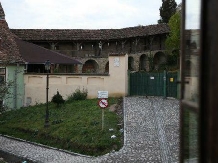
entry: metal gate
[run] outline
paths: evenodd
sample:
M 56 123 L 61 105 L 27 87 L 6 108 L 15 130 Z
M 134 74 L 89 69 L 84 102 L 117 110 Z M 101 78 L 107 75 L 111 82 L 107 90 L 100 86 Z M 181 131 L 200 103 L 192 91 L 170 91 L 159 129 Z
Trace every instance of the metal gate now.
M 175 73 L 168 72 L 160 73 L 149 73 L 141 72 L 138 72 L 134 73 L 130 73 L 129 76 L 129 95 L 151 96 L 156 96 L 173 97 L 177 97 L 177 83 L 176 85 L 177 77 L 178 77 L 177 72 Z

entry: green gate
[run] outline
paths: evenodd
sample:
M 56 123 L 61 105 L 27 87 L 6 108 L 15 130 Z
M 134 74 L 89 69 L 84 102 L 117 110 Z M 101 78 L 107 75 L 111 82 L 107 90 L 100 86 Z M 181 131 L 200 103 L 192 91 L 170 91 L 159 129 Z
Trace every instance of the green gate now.
M 178 86 L 177 82 L 178 78 L 178 74 L 177 72 L 173 72 L 172 74 L 172 72 L 168 72 L 166 76 L 167 76 L 166 87 L 167 97 L 177 97 L 177 90 Z
M 164 73 L 151 73 L 138 72 L 134 73 L 130 73 L 129 76 L 129 94 L 131 95 L 150 96 L 160 96 L 177 97 L 177 83 L 176 85 L 177 77 L 177 73 L 166 73 L 166 78 Z M 166 83 L 164 80 L 166 79 Z M 166 92 L 166 96 L 165 94 Z

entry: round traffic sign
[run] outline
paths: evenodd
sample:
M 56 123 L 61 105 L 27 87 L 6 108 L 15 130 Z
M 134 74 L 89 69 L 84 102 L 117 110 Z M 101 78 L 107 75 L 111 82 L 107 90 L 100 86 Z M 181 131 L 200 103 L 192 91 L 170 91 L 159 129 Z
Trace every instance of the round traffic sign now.
M 102 108 L 106 108 L 108 106 L 108 102 L 107 99 L 100 99 L 98 103 L 98 105 Z

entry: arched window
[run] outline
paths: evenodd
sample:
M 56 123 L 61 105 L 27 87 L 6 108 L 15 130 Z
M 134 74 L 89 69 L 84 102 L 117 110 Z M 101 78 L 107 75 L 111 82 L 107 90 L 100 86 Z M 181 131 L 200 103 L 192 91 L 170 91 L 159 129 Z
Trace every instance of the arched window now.
M 99 67 L 97 62 L 94 60 L 87 60 L 83 66 L 82 71 L 82 73 L 96 73 Z
M 140 56 L 140 67 L 139 65 L 140 69 L 141 70 L 146 70 L 146 64 L 147 58 L 145 54 L 144 54 Z
M 166 55 L 162 52 L 157 52 L 154 56 L 154 62 L 153 60 L 154 64 L 154 68 L 157 70 L 162 66 L 160 65 L 166 64 Z
M 128 70 L 134 70 L 134 61 L 133 57 L 129 57 L 128 60 Z
M 105 66 L 105 73 L 109 73 L 109 61 L 108 61 Z

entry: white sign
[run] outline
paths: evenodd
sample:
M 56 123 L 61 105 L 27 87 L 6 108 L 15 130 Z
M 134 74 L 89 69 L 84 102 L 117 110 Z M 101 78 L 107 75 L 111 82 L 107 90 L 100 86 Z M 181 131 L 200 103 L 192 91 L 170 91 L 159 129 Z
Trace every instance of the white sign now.
M 154 79 L 154 77 L 150 77 L 150 79 Z
M 108 98 L 108 91 L 98 91 L 98 98 Z
M 114 60 L 114 67 L 119 67 L 120 63 L 120 61 L 119 57 L 115 57 Z

